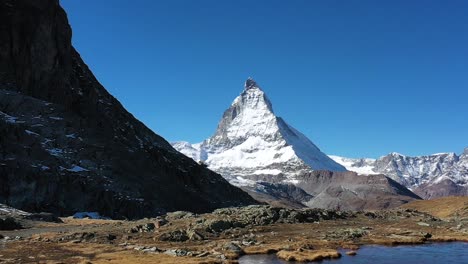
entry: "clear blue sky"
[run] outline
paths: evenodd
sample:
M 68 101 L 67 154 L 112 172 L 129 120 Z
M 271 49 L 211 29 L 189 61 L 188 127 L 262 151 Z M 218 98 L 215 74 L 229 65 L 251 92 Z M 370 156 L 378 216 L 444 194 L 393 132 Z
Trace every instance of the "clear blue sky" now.
M 248 76 L 253 76 L 271 99 L 276 113 L 312 139 L 325 153 L 354 157 L 377 157 L 393 151 L 409 155 L 429 154 L 439 152 L 461 152 L 468 144 L 468 1 L 461 0 L 419 1 L 396 0 L 388 1 L 364 1 L 253 0 L 169 0 L 161 1 L 153 0 L 127 1 L 60 0 L 68 14 L 73 30 L 73 43 L 101 83 L 132 113 L 156 132 L 170 141 L 184 140 L 196 143 L 212 135 L 223 112 L 243 89 L 243 83 Z

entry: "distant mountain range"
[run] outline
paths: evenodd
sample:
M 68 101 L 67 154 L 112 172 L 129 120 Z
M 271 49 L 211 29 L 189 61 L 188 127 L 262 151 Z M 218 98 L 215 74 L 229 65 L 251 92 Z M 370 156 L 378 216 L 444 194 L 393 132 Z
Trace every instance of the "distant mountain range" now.
M 396 206 L 402 203 L 419 198 L 398 183 L 382 175 L 365 178 L 359 176 L 355 173 L 346 172 L 346 168 L 326 155 L 312 142 L 304 135 L 274 113 L 272 104 L 265 93 L 253 79 L 249 78 L 245 83 L 244 88 L 241 93 L 224 113 L 213 136 L 200 143 L 176 142 L 172 143 L 174 148 L 195 160 L 205 164 L 211 169 L 221 174 L 233 184 L 242 187 L 258 199 L 271 200 L 281 203 L 288 203 L 284 200 L 293 200 L 292 205 L 297 207 L 297 203 L 314 207 L 352 209 L 356 210 L 365 209 L 377 209 Z M 380 197 L 381 203 L 372 203 L 368 201 L 372 197 Z M 299 189 L 306 191 L 305 196 Z
M 420 196 L 426 199 L 452 195 L 461 196 L 468 195 L 468 147 L 464 151 L 460 156 L 454 153 L 438 153 L 433 155 L 412 157 L 403 155 L 398 153 L 391 153 L 385 156 L 375 159 L 364 158 L 358 159 L 340 157 L 330 155 L 329 157 L 344 166 L 348 170 L 367 175 L 372 174 L 384 174 L 407 187 Z

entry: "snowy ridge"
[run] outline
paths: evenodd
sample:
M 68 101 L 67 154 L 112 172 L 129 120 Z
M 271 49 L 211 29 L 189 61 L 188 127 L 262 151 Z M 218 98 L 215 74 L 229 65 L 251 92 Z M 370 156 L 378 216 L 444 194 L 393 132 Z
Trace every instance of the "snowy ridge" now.
M 302 171 L 319 170 L 346 171 L 346 169 L 328 157 L 304 135 L 289 125 L 282 119 L 274 114 L 272 105 L 264 92 L 253 79 L 249 78 L 246 82 L 243 91 L 233 102 L 229 108 L 225 111 L 214 135 L 202 142 L 194 145 L 187 142 L 176 142 L 172 143 L 175 149 L 197 161 L 203 161 L 208 167 L 224 176 L 234 184 L 239 185 L 250 185 L 261 175 L 266 176 L 268 181 L 277 182 L 295 182 L 295 176 Z
M 344 166 L 347 170 L 357 172 L 355 173 L 367 175 L 378 174 L 380 174 L 378 172 L 374 171 L 374 167 L 373 164 L 375 161 L 375 159 L 369 159 L 365 158 L 359 159 L 348 158 L 332 155 L 328 156 L 336 162 Z
M 437 184 L 444 180 L 449 180 L 458 185 L 464 186 L 468 186 L 468 148 L 466 148 L 463 154 L 459 155 L 452 153 L 437 153 L 432 155 L 411 157 L 394 152 L 376 159 L 353 159 L 330 155 L 329 157 L 347 168 L 348 170 L 367 175 L 372 174 L 384 174 L 409 188 L 414 188 L 426 183 L 431 184 Z

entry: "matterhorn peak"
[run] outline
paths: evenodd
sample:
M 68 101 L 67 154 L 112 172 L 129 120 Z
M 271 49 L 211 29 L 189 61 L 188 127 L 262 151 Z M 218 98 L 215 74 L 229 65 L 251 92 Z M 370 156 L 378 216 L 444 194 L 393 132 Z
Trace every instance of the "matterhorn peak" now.
M 286 181 L 290 183 L 296 181 L 295 177 L 302 171 L 319 170 L 345 171 L 345 168 L 328 157 L 304 135 L 273 113 L 272 105 L 265 93 L 250 76 L 245 83 L 243 92 L 233 101 L 231 105 L 224 113 L 213 136 L 200 143 L 190 146 L 178 144 L 172 145 L 179 151 L 196 159 L 201 158 L 209 167 L 222 175 L 235 184 L 241 185 L 261 177 L 265 177 L 273 182 Z
M 244 90 L 254 89 L 255 88 L 260 89 L 259 85 L 258 85 L 252 77 L 248 77 L 248 78 L 245 83 L 244 88 Z

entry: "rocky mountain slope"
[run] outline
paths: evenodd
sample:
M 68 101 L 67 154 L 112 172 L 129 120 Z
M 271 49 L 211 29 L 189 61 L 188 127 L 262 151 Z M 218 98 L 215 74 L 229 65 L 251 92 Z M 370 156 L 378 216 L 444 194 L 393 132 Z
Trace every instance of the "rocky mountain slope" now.
M 274 114 L 272 105 L 265 93 L 253 79 L 249 78 L 245 83 L 243 91 L 233 102 L 229 108 L 225 111 L 214 135 L 199 144 L 192 144 L 185 142 L 176 142 L 172 145 L 178 150 L 195 160 L 204 162 L 212 169 L 221 174 L 233 183 L 240 185 L 247 185 L 261 179 L 271 182 L 297 182 L 295 178 L 299 173 L 307 171 L 318 170 L 345 171 L 345 168 L 328 157 L 305 136 Z
M 69 215 L 79 211 L 96 211 L 106 216 L 134 218 L 157 215 L 164 211 L 181 210 L 204 212 L 220 207 L 251 204 L 256 202 L 243 191 L 231 185 L 219 175 L 207 169 L 173 149 L 169 143 L 154 133 L 125 110 L 120 103 L 101 86 L 71 44 L 71 31 L 66 14 L 57 0 L 5 0 L 0 2 L 0 202 L 29 212 L 42 211 L 53 212 L 62 215 Z
M 411 189 L 423 198 L 428 199 L 445 196 L 455 195 L 459 196 L 468 195 L 468 147 L 460 156 L 454 153 L 441 153 L 425 156 L 410 157 L 397 153 L 392 153 L 377 159 L 354 159 L 335 156 L 330 157 L 347 168 L 348 170 L 357 172 L 361 174 L 384 174 Z
M 402 204 L 415 200 L 420 200 L 420 197 L 395 181 L 383 175 L 377 175 L 363 176 L 353 172 L 315 171 L 301 175 L 298 179 L 300 183 L 300 187 L 308 193 L 314 196 L 314 198 L 304 203 L 307 207 L 347 210 L 372 210 L 392 208 L 400 206 Z
M 245 82 L 244 90 L 224 113 L 222 118 L 214 135 L 203 142 L 193 145 L 187 142 L 176 142 L 172 145 L 178 150 L 197 161 L 203 162 L 211 169 L 221 174 L 233 184 L 241 186 L 257 199 L 274 204 L 286 205 L 296 208 L 302 206 L 352 210 L 389 208 L 397 206 L 409 201 L 420 198 L 396 182 L 387 178 L 383 175 L 368 177 L 361 177 L 354 173 L 345 172 L 345 168 L 334 161 L 322 152 L 305 136 L 274 114 L 272 105 L 264 92 L 254 80 L 250 78 Z

